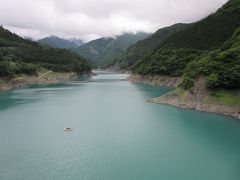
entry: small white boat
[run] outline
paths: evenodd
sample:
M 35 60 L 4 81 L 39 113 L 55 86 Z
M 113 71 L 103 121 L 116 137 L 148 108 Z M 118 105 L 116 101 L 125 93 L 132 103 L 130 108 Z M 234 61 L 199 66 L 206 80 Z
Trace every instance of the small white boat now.
M 66 127 L 65 126 L 64 131 L 72 131 L 74 130 L 70 127 Z

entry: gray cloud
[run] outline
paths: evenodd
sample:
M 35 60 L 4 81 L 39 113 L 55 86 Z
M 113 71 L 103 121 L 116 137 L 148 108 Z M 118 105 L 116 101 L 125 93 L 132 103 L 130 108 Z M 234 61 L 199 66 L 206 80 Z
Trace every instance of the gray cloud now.
M 36 39 L 53 34 L 62 37 L 74 37 L 88 40 L 104 36 L 111 36 L 123 33 L 124 32 L 135 32 L 140 31 L 153 32 L 162 27 L 168 26 L 180 22 L 192 22 L 200 19 L 217 10 L 221 6 L 228 0 L 142 0 L 20 0 L 7 0 L 9 1 L 0 0 L 0 23 L 9 29 L 23 36 L 27 36 Z

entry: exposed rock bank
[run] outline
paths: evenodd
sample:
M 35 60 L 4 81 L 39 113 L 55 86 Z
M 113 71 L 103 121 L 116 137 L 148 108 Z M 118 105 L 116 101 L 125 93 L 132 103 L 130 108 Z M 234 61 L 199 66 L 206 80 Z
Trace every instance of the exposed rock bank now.
M 160 85 L 172 87 L 178 87 L 180 84 L 182 79 L 178 77 L 159 76 L 154 76 L 148 75 L 144 76 L 135 74 L 131 74 L 128 78 L 128 80 L 132 81 L 132 82 L 148 84 L 155 85 Z
M 48 72 L 50 73 L 46 73 L 46 75 L 42 76 L 40 74 L 36 76 L 30 76 L 22 75 L 12 79 L 4 78 L 0 79 L 0 92 L 11 90 L 11 89 L 22 88 L 28 87 L 29 85 L 36 84 L 51 84 L 72 80 L 78 76 L 74 73 L 64 73 Z M 90 76 L 95 75 L 92 73 L 87 73 L 86 76 Z
M 172 92 L 169 93 L 160 97 L 154 98 L 146 101 L 154 103 L 166 104 L 174 106 L 181 108 L 189 109 L 193 109 L 201 111 L 221 114 L 234 117 L 240 119 L 240 106 L 238 105 L 227 105 L 215 99 L 207 89 L 205 85 L 205 78 L 201 78 L 196 81 L 195 86 L 192 90 L 188 91 L 180 90 L 182 89 L 178 88 Z M 161 85 L 173 87 L 178 87 L 178 86 L 181 82 L 181 78 L 176 78 L 160 76 L 147 76 L 135 75 L 131 75 L 128 79 L 133 82 L 139 82 L 147 84 Z M 240 94 L 236 94 L 237 97 Z

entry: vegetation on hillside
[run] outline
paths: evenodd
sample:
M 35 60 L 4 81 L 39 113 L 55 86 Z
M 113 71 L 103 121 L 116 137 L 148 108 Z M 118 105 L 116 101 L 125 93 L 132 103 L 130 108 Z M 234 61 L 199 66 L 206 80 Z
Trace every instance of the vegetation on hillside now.
M 200 21 L 195 23 L 189 24 L 187 28 L 173 35 L 167 39 L 164 43 L 159 46 L 159 48 L 164 47 L 185 48 L 190 49 L 209 50 L 213 50 L 219 48 L 226 41 L 231 37 L 234 32 L 240 25 L 240 0 L 230 0 L 221 8 L 215 13 L 210 15 L 204 19 Z
M 0 28 L 0 77 L 13 76 L 17 74 L 25 74 L 30 75 L 37 74 L 37 72 L 43 68 L 58 72 L 72 72 L 74 71 L 80 74 L 91 71 L 91 67 L 87 61 L 80 57 L 79 55 L 69 51 L 68 50 L 56 49 L 41 45 L 35 42 L 30 41 L 22 38 L 1 27 Z
M 181 76 L 185 77 L 181 86 L 186 89 L 191 88 L 194 84 L 194 79 L 200 76 L 207 76 L 207 82 L 206 80 L 207 87 L 212 89 L 217 88 L 233 89 L 240 88 L 240 47 L 239 43 L 240 31 L 238 28 L 240 27 L 240 0 L 231 0 L 221 7 L 217 12 L 198 22 L 190 24 L 182 30 L 171 35 L 164 41 L 158 45 L 158 47 L 145 56 L 132 66 L 132 69 L 134 73 L 145 75 L 149 74 L 156 75 Z
M 184 49 L 166 48 L 162 48 L 155 51 L 154 54 L 150 54 L 144 57 L 144 59 L 137 62 L 132 68 L 133 72 L 137 74 L 145 75 L 149 74 L 156 75 L 161 75 L 176 76 L 181 76 L 183 72 L 183 70 L 190 61 L 201 55 L 202 51 L 191 49 Z
M 119 66 L 123 69 L 128 68 L 134 64 L 139 60 L 141 59 L 152 50 L 154 49 L 161 43 L 165 40 L 171 35 L 183 29 L 188 25 L 185 24 L 176 24 L 174 25 L 169 27 L 163 28 L 159 30 L 145 39 L 140 41 L 126 49 L 116 60 Z
M 228 40 L 221 48 L 202 55 L 196 58 L 191 62 L 187 66 L 187 67 L 184 71 L 184 81 L 187 79 L 194 79 L 200 76 L 204 76 L 207 77 L 207 87 L 212 88 L 219 88 L 232 89 L 240 87 L 240 28 L 234 33 L 233 37 Z

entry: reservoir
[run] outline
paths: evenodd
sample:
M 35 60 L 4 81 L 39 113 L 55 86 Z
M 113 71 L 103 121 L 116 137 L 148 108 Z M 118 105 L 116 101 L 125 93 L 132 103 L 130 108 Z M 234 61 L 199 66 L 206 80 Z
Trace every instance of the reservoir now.
M 122 74 L 99 73 L 98 76 L 52 85 L 37 85 L 24 89 L 14 90 L 0 94 L 0 180 L 64 180 L 68 179 L 75 180 L 240 180 L 240 122 L 236 119 L 220 115 L 189 110 L 185 110 L 166 105 L 153 104 L 146 102 L 147 99 L 159 96 L 169 92 L 172 88 L 139 84 L 135 84 L 125 80 L 128 75 Z M 70 132 L 63 131 L 69 124 L 74 130 Z

